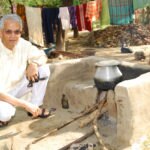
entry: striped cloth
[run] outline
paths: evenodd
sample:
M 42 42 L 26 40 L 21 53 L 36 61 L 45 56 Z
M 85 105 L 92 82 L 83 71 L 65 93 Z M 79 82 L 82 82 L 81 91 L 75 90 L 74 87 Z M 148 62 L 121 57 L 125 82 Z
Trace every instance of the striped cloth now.
M 90 21 L 88 21 L 90 20 L 86 18 L 88 17 L 85 17 L 86 10 L 87 6 L 86 2 L 85 4 L 77 5 L 76 8 L 76 12 L 77 22 L 77 26 L 79 31 L 85 30 L 92 31 L 92 25 Z
M 94 0 L 96 1 L 91 1 L 87 2 L 86 15 L 87 19 L 88 17 L 90 21 L 95 21 L 100 18 L 100 12 L 102 8 L 102 5 L 101 0 Z
M 133 12 L 134 14 L 133 7 L 133 1 L 131 0 L 109 0 L 109 5 L 110 19 L 110 23 L 112 24 L 119 25 L 124 24 L 128 24 L 132 22 L 133 22 Z

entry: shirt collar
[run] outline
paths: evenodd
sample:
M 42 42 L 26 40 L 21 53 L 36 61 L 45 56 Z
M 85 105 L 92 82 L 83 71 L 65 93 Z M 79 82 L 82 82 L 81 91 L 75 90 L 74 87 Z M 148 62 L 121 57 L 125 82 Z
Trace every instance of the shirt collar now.
M 19 41 L 14 48 L 12 49 L 14 50 L 11 50 L 6 47 L 5 46 L 2 42 L 0 38 L 0 44 L 2 47 L 2 49 L 1 50 L 7 54 L 9 55 L 10 54 L 14 54 L 15 53 L 17 48 L 19 44 L 18 45 Z M 19 38 L 19 40 L 20 40 L 20 39 Z

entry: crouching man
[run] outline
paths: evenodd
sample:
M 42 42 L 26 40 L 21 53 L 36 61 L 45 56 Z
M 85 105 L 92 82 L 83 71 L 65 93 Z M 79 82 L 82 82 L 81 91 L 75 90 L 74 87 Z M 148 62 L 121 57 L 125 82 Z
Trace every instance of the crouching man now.
M 47 110 L 40 107 L 43 103 L 43 99 L 45 94 L 46 88 L 50 73 L 48 65 L 46 65 L 47 58 L 44 52 L 38 49 L 29 42 L 21 38 L 22 26 L 22 21 L 18 15 L 14 14 L 9 14 L 2 17 L 0 21 L 0 127 L 7 125 L 9 120 L 15 115 L 16 107 L 20 107 L 26 110 L 30 116 L 37 117 L 46 118 L 51 114 Z M 19 98 L 31 91 L 31 97 L 30 102 Z

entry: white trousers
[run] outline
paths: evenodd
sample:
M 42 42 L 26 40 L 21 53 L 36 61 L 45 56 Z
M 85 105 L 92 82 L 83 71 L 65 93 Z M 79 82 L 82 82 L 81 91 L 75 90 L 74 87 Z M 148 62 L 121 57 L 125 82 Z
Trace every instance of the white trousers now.
M 25 76 L 24 78 L 16 88 L 9 92 L 8 93 L 13 96 L 19 98 L 20 98 L 26 94 L 30 92 L 31 92 L 31 99 L 30 101 L 31 103 L 36 105 L 39 106 L 43 104 L 44 94 L 45 96 L 46 89 L 50 74 L 49 66 L 48 65 L 44 65 L 40 67 L 39 68 L 39 72 L 40 78 L 45 77 L 49 77 L 45 80 L 40 80 L 37 82 L 33 83 L 33 86 L 31 87 L 27 87 L 27 86 L 29 83 Z M 0 100 L 0 121 L 8 121 L 12 118 L 11 117 L 15 115 L 16 108 L 12 105 L 6 102 Z

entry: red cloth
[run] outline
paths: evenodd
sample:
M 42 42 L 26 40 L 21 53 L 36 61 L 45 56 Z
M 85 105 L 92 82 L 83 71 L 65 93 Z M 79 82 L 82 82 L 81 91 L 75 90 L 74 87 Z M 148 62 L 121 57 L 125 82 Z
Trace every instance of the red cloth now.
M 91 22 L 86 16 L 86 12 L 87 4 L 85 3 L 86 4 L 77 5 L 76 8 L 77 24 L 78 28 L 79 31 L 86 30 L 92 31 L 92 26 Z

